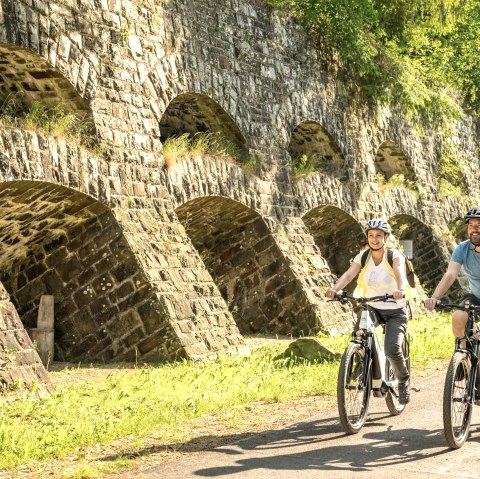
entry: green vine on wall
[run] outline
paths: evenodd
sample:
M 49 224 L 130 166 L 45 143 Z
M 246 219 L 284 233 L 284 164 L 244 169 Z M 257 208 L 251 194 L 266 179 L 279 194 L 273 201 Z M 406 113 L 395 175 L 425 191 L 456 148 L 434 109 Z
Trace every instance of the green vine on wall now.
M 371 97 L 398 107 L 409 121 L 425 128 L 441 128 L 460 118 L 462 114 L 459 102 L 477 110 L 480 106 L 478 91 L 480 83 L 480 64 L 477 60 L 480 52 L 480 2 L 471 0 L 344 0 L 265 0 L 271 5 L 292 15 L 302 24 L 313 39 L 320 43 L 320 51 L 327 59 L 336 64 Z

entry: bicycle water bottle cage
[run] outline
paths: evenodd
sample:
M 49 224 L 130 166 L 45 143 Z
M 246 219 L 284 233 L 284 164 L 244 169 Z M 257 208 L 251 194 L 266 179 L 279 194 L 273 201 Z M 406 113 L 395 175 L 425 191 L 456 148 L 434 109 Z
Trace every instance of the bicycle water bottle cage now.
M 368 310 L 363 310 L 361 314 L 360 322 L 359 324 L 359 328 L 365 330 L 373 330 L 374 328 L 374 324 L 372 320 L 371 316 Z

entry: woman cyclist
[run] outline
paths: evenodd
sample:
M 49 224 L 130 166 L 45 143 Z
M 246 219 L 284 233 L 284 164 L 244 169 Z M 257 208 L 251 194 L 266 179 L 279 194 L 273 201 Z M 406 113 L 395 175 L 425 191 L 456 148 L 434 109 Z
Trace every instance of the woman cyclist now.
M 380 219 L 373 219 L 368 221 L 366 230 L 368 246 L 365 262 L 365 250 L 359 252 L 348 269 L 326 293 L 327 298 L 333 299 L 334 295 L 348 284 L 358 275 L 356 295 L 368 297 L 392 294 L 395 301 L 369 303 L 369 308 L 377 319 L 385 321 L 385 353 L 399 382 L 399 404 L 406 404 L 410 401 L 409 384 L 409 373 L 402 350 L 402 345 L 407 329 L 407 318 L 405 294 L 407 283 L 405 270 L 404 257 L 389 241 L 391 227 L 387 221 Z M 391 266 L 388 260 L 387 249 L 391 249 L 393 253 L 393 261 Z M 362 256 L 364 260 L 362 267 Z

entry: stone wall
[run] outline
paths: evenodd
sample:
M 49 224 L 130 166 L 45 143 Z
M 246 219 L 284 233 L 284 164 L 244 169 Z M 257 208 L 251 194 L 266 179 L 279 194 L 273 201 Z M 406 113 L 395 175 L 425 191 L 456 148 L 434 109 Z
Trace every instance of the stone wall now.
M 53 392 L 53 388 L 44 366 L 15 309 L 9 298 L 5 289 L 0 283 L 0 393 L 12 395 L 29 391 L 41 396 Z
M 464 197 L 444 199 L 439 194 L 438 172 L 440 144 L 435 132 L 422 136 L 392 109 L 371 103 L 332 66 L 324 63 L 317 45 L 291 20 L 257 0 L 102 1 L 95 0 L 36 2 L 0 0 L 0 100 L 19 97 L 26 108 L 37 100 L 49 106 L 61 104 L 91 123 L 94 149 L 89 151 L 70 140 L 20 127 L 0 130 L 0 193 L 3 200 L 0 259 L 3 280 L 26 326 L 33 322 L 40 294 L 54 294 L 56 307 L 56 358 L 74 360 L 203 358 L 244 350 L 243 333 L 262 332 L 303 334 L 325 329 L 333 334 L 349 329 L 350 312 L 337 304 L 325 302 L 324 291 L 346 267 L 364 241 L 362 226 L 372 215 L 391 219 L 397 238 L 414 240 L 414 266 L 425 290 L 430 291 L 443 272 L 455 241 L 450 231 L 479 192 L 478 176 L 473 174 L 478 163 L 474 120 L 469 117 L 454 127 L 452 148 L 467 161 Z M 237 155 L 227 161 L 224 155 L 202 154 L 166 163 L 162 144 L 174 135 L 206 133 L 224 137 L 236 148 Z M 318 157 L 314 170 L 307 175 L 295 176 L 291 161 L 303 155 Z M 378 173 L 387 179 L 400 172 L 416 189 L 378 184 Z

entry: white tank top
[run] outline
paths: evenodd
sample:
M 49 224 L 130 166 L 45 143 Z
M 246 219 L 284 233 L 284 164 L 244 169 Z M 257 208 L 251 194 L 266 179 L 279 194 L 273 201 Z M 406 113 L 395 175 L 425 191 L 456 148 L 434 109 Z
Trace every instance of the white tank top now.
M 377 296 L 385 294 L 391 294 L 397 290 L 397 284 L 394 275 L 386 267 L 383 260 L 377 267 L 373 260 L 369 261 L 370 265 L 365 275 L 365 297 Z M 406 302 L 405 299 L 388 302 L 373 302 L 369 303 L 372 307 L 380 309 L 397 309 L 405 306 Z

